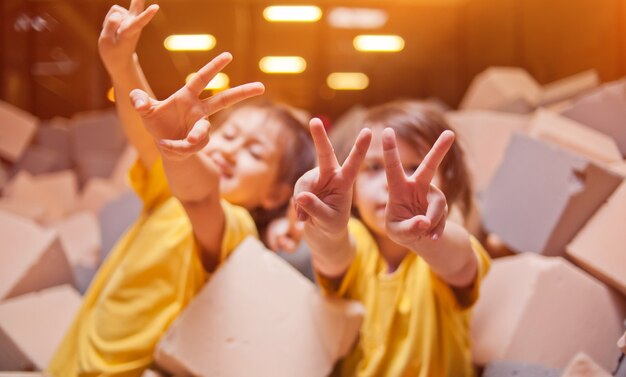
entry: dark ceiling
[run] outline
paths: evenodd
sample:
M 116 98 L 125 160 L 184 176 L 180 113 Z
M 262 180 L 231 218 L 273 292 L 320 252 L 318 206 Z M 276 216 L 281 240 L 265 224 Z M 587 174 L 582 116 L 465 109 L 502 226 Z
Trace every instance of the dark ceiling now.
M 233 85 L 254 80 L 265 82 L 269 96 L 310 110 L 316 114 L 334 118 L 356 103 L 369 105 L 400 97 L 436 97 L 452 107 L 457 105 L 474 75 L 491 65 L 523 66 L 543 84 L 591 68 L 596 68 L 605 82 L 626 75 L 626 0 L 508 0 L 312 1 L 306 3 L 320 6 L 325 14 L 335 6 L 352 6 L 384 9 L 389 15 L 387 23 L 380 29 L 366 31 L 331 27 L 325 17 L 313 24 L 269 23 L 261 17 L 264 7 L 278 3 L 267 1 L 196 1 L 170 0 L 158 2 L 162 8 L 144 32 L 138 52 L 148 78 L 158 97 L 165 97 L 183 84 L 185 77 L 221 51 L 231 51 L 236 59 L 226 70 Z M 110 83 L 97 57 L 96 44 L 102 20 L 113 1 L 58 0 L 22 1 L 3 0 L 0 11 L 2 29 L 0 65 L 2 72 L 0 97 L 41 117 L 69 116 L 76 112 L 113 106 L 105 97 Z M 398 53 L 364 53 L 355 51 L 352 45 L 353 36 L 363 33 L 397 33 L 406 40 L 405 49 Z M 163 48 L 164 37 L 175 33 L 211 33 L 218 39 L 214 50 L 206 52 L 169 52 Z M 308 61 L 306 72 L 298 75 L 270 75 L 259 72 L 258 62 L 264 55 L 300 55 Z M 333 91 L 325 85 L 326 76 L 333 71 L 362 71 L 370 77 L 370 86 L 364 91 Z M 290 4 L 294 1 L 281 1 L 277 4 Z

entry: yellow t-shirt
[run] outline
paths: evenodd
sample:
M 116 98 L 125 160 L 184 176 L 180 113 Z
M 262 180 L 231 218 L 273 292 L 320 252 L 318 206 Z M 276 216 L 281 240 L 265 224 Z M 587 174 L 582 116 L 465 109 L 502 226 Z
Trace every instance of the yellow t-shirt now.
M 396 271 L 390 273 L 374 239 L 366 227 L 356 219 L 350 219 L 349 230 L 356 243 L 356 255 L 338 289 L 334 289 L 332 283 L 317 276 L 323 292 L 360 301 L 367 308 L 358 341 L 355 347 L 338 368 L 339 374 L 343 376 L 377 376 L 464 377 L 474 375 L 471 359 L 469 326 L 470 318 L 470 308 L 478 298 L 478 288 L 490 265 L 489 257 L 479 242 L 472 237 L 471 244 L 479 262 L 478 275 L 472 289 L 459 298 L 467 305 L 461 307 L 451 287 L 435 275 L 423 259 L 412 253 L 405 258 Z
M 98 272 L 85 295 L 81 309 L 56 352 L 47 371 L 56 377 L 87 376 L 139 376 L 152 362 L 154 349 L 162 334 L 197 293 L 209 277 L 200 260 L 199 251 L 190 222 L 180 202 L 169 191 L 160 159 L 149 171 L 138 161 L 130 171 L 130 179 L 133 187 L 144 203 L 143 211 L 139 218 L 118 243 Z M 224 238 L 222 244 L 222 261 L 245 238 L 250 235 L 258 236 L 255 224 L 247 210 L 221 201 L 226 219 Z

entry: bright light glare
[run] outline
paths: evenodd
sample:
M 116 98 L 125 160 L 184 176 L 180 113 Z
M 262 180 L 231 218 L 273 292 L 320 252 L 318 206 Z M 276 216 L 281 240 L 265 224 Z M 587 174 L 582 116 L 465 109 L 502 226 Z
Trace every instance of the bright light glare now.
M 360 8 L 338 7 L 331 10 L 328 15 L 328 21 L 330 25 L 336 28 L 359 29 L 376 29 L 384 26 L 388 19 L 388 15 L 384 10 L 369 8 Z
M 269 74 L 284 73 L 295 74 L 303 72 L 306 68 L 306 61 L 304 58 L 297 56 L 266 56 L 260 60 L 259 65 L 261 71 Z
M 317 22 L 322 16 L 322 12 L 320 8 L 316 6 L 269 6 L 264 9 L 263 15 L 266 20 L 272 22 Z
M 113 87 L 111 87 L 107 92 L 107 98 L 109 101 L 114 103 L 115 101 L 115 92 Z
M 170 51 L 208 51 L 214 48 L 216 44 L 216 40 L 214 36 L 209 34 L 189 34 L 187 35 L 169 35 L 164 41 L 165 48 Z
M 326 82 L 329 87 L 335 90 L 362 90 L 367 88 L 369 84 L 369 80 L 368 76 L 363 73 L 357 72 L 336 72 L 330 74 L 327 78 Z
M 353 43 L 354 47 L 359 51 L 368 52 L 395 52 L 403 50 L 405 43 L 402 37 L 395 35 L 360 35 L 354 38 Z

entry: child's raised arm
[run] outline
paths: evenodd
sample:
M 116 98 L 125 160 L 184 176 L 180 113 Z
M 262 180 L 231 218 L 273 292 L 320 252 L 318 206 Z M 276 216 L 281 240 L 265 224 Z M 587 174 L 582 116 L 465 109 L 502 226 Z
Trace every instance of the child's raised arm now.
M 305 221 L 304 232 L 304 237 L 311 250 L 313 265 L 317 272 L 329 279 L 340 280 L 347 270 L 354 257 L 354 242 L 350 238 L 347 227 L 351 209 L 354 181 L 367 152 L 372 136 L 370 129 L 362 130 L 343 166 L 339 165 L 332 146 L 324 129 L 323 125 L 319 119 L 313 119 L 310 123 L 310 129 L 318 156 L 318 167 L 308 172 L 299 179 L 295 187 L 294 196 L 299 220 Z
M 143 28 L 149 23 L 159 9 L 158 5 L 153 4 L 144 10 L 144 0 L 131 0 L 129 10 L 115 4 L 106 15 L 98 43 L 98 47 L 101 58 L 112 80 L 116 98 L 117 111 L 125 134 L 131 144 L 137 149 L 139 158 L 143 165 L 149 169 L 158 157 L 158 151 L 151 136 L 144 128 L 140 118 L 131 105 L 128 95 L 132 89 L 139 88 L 151 94 L 151 91 L 139 64 L 135 50 Z
M 227 107 L 243 100 L 264 93 L 264 86 L 260 83 L 250 83 L 235 87 L 203 100 L 198 98 L 210 80 L 233 59 L 229 53 L 223 53 L 201 68 L 187 84 L 162 102 L 153 99 L 144 91 L 138 89 L 131 91 L 131 100 L 148 132 L 154 138 L 163 159 L 164 168 L 172 194 L 182 203 L 192 224 L 196 237 L 203 248 L 202 259 L 208 271 L 219 261 L 219 256 L 225 221 L 223 211 L 220 205 L 219 176 L 218 170 L 208 157 L 199 152 L 209 141 L 209 124 L 207 117 Z
M 401 164 L 394 131 L 386 128 L 383 132 L 383 144 L 385 168 L 388 183 L 389 197 L 385 213 L 387 235 L 396 243 L 419 254 L 431 267 L 438 276 L 450 285 L 456 287 L 465 287 L 472 284 L 477 274 L 478 262 L 471 247 L 469 234 L 465 228 L 453 222 L 446 222 L 448 208 L 446 198 L 442 192 L 431 183 L 441 162 L 452 145 L 455 137 L 452 131 L 444 131 L 413 174 L 407 177 Z

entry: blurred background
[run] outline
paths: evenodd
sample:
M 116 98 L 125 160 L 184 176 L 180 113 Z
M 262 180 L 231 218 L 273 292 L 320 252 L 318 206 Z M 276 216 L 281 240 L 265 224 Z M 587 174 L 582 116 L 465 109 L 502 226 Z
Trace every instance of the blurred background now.
M 187 76 L 221 51 L 231 51 L 236 59 L 225 71 L 231 85 L 257 80 L 265 82 L 269 95 L 334 119 L 355 103 L 371 105 L 399 97 L 436 97 L 452 108 L 458 105 L 473 77 L 491 65 L 524 67 L 541 85 L 592 68 L 596 69 L 603 83 L 626 75 L 626 0 L 436 0 L 272 2 L 266 1 L 161 0 L 159 13 L 143 34 L 138 53 L 158 98 L 163 98 L 181 86 Z M 0 98 L 44 119 L 59 115 L 68 116 L 80 111 L 109 108 L 113 105 L 107 97 L 109 80 L 97 54 L 97 39 L 104 16 L 114 1 L 84 0 L 2 0 L 0 7 L 2 33 L 0 43 Z M 369 34 L 398 36 L 398 52 L 362 52 L 355 48 L 355 37 Z M 293 56 L 303 58 L 295 63 L 307 65 L 301 73 L 269 74 L 261 71 L 259 63 L 264 56 Z M 303 15 L 309 22 L 272 22 L 264 17 L 264 10 L 271 5 L 313 5 Z M 201 34 L 210 39 L 204 51 L 170 51 L 164 45 L 166 37 L 178 34 Z M 328 76 L 335 72 L 363 73 L 354 84 L 361 90 L 337 90 L 329 87 Z
M 425 98 L 439 106 L 465 152 L 477 204 L 465 226 L 482 241 L 494 259 L 474 312 L 472 341 L 474 364 L 485 368 L 484 377 L 578 376 L 568 365 L 598 363 L 598 377 L 626 375 L 626 117 L 626 0 L 423 0 L 363 1 L 159 0 L 160 10 L 143 32 L 137 54 L 158 99 L 164 99 L 183 85 L 187 77 L 224 50 L 232 53 L 235 60 L 209 84 L 206 95 L 250 81 L 262 81 L 270 98 L 303 108 L 324 119 L 331 132 L 359 124 L 364 108 L 399 98 Z M 44 369 L 81 304 L 82 296 L 113 246 L 141 213 L 141 203 L 128 184 L 126 174 L 136 158 L 134 148 L 127 143 L 115 110 L 111 83 L 96 50 L 103 18 L 114 3 L 127 7 L 131 0 L 0 0 L 0 371 Z M 306 244 L 294 254 L 279 254 L 310 279 L 312 272 Z

